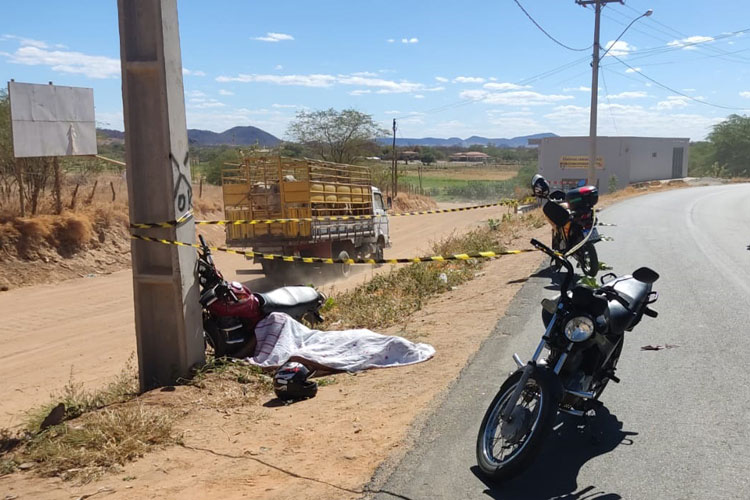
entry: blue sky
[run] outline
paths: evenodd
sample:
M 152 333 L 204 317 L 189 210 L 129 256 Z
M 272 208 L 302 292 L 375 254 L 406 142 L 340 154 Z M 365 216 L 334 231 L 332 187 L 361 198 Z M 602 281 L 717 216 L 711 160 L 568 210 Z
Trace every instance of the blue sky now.
M 383 1 L 379 2 L 327 1 L 184 1 L 178 2 L 188 127 L 221 131 L 236 125 L 254 125 L 282 138 L 297 110 L 352 107 L 370 114 L 386 128 L 397 117 L 400 137 L 509 137 L 548 131 L 563 135 L 587 135 L 591 84 L 590 51 L 572 51 L 559 46 L 537 29 L 512 0 L 480 1 Z M 599 86 L 599 135 L 676 136 L 703 139 L 713 125 L 732 113 L 746 114 L 750 107 L 750 30 L 750 2 L 736 0 L 717 2 L 689 0 L 627 0 L 625 5 L 611 4 L 603 10 L 601 45 L 612 43 L 631 20 L 651 8 L 654 15 L 637 21 L 610 52 L 633 68 L 609 56 L 603 58 Z M 33 1 L 6 2 L 0 24 L 0 76 L 2 80 L 93 87 L 99 126 L 123 129 L 116 0 Z M 574 48 L 589 47 L 593 37 L 593 11 L 574 4 L 574 0 L 519 0 L 538 23 L 557 39 Z M 727 108 L 701 104 L 685 96 Z M 642 75 L 673 89 L 668 91 Z

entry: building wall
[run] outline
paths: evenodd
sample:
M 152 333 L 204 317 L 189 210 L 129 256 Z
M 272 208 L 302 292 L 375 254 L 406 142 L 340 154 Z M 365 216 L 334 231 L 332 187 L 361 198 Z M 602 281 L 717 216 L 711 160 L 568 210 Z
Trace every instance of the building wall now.
M 674 148 L 683 148 L 683 160 L 680 173 L 677 177 L 687 177 L 689 143 L 688 139 L 637 138 L 636 138 L 628 138 L 631 153 L 630 168 L 630 183 L 673 178 L 672 171 Z
M 682 168 L 680 177 L 686 176 L 687 172 L 689 139 L 663 138 L 611 137 L 598 137 L 597 142 L 597 156 L 603 160 L 603 168 L 597 168 L 597 183 L 601 194 L 608 192 L 611 179 L 615 176 L 618 189 L 624 188 L 630 183 L 672 178 L 672 155 L 674 147 L 684 147 Z M 550 137 L 541 139 L 538 152 L 539 162 L 539 171 L 555 188 L 569 187 L 579 180 L 586 178 L 587 168 L 561 168 L 560 161 L 563 156 L 574 156 L 589 157 L 589 137 Z

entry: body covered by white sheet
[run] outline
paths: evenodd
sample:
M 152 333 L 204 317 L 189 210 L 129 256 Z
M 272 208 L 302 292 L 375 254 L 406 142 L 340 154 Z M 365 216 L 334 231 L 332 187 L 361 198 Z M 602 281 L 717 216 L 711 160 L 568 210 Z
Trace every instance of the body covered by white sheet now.
M 272 313 L 257 324 L 255 329 L 257 344 L 253 357 L 246 360 L 252 364 L 266 368 L 272 368 L 280 366 L 290 359 L 305 360 L 334 370 L 351 371 L 408 365 L 428 360 L 434 355 L 435 349 L 428 344 L 411 342 L 398 336 L 386 336 L 364 329 L 337 331 L 312 330 L 284 313 Z

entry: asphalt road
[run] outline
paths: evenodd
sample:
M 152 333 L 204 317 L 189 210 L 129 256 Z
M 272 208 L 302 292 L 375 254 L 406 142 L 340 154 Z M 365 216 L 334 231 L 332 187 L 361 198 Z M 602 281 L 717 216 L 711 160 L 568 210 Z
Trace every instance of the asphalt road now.
M 587 429 L 579 425 L 581 420 L 565 417 L 549 439 L 533 466 L 516 479 L 497 486 L 481 479 L 475 466 L 475 440 L 481 418 L 500 384 L 515 366 L 511 358 L 514 351 L 527 360 L 542 335 L 539 300 L 553 294 L 550 277 L 543 272 L 530 279 L 516 298 L 508 316 L 504 317 L 416 438 L 416 445 L 382 484 L 382 480 L 391 471 L 381 471 L 373 485 L 383 484 L 378 499 L 462 499 L 481 498 L 512 499 L 750 499 L 750 299 L 750 184 L 683 189 L 628 199 L 601 212 L 600 219 L 618 226 L 601 228 L 602 233 L 616 240 L 598 244 L 599 256 L 620 276 L 646 264 L 662 275 L 654 286 L 661 298 L 653 307 L 660 313 L 658 319 L 646 318 L 627 336 L 617 372 L 623 383 L 609 385 L 602 398 L 606 408 Z M 656 351 L 640 350 L 643 345 L 675 344 L 679 347 Z

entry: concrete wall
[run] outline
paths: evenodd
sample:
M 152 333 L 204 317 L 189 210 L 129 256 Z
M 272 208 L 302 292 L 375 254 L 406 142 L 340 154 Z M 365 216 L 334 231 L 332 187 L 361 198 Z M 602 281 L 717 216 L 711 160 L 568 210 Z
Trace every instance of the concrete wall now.
M 603 160 L 603 168 L 597 168 L 597 183 L 601 194 L 607 193 L 611 178 L 615 175 L 618 190 L 631 183 L 652 180 L 672 178 L 672 156 L 674 147 L 683 147 L 683 162 L 680 177 L 687 176 L 688 152 L 689 140 L 672 138 L 604 137 L 598 137 L 597 142 L 597 156 Z M 539 172 L 548 179 L 554 188 L 570 188 L 577 180 L 586 179 L 586 168 L 561 168 L 560 161 L 562 156 L 574 156 L 589 157 L 589 137 L 551 137 L 541 139 L 539 146 Z

